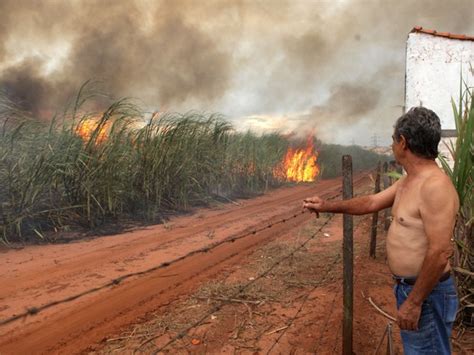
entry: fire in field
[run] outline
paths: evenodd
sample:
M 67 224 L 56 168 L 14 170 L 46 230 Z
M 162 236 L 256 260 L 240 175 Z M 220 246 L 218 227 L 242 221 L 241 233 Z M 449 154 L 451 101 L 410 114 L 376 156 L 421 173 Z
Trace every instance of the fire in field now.
M 109 125 L 100 125 L 99 119 L 89 118 L 91 119 L 84 119 L 77 125 L 76 130 L 77 134 L 85 141 L 89 141 L 95 133 L 97 136 L 95 141 L 98 145 L 107 139 L 108 133 Z
M 285 156 L 283 164 L 286 174 L 287 181 L 298 182 L 313 182 L 319 174 L 320 170 L 317 164 L 318 153 L 314 150 L 313 137 L 307 139 L 307 146 L 303 149 L 297 149 L 289 148 Z
M 314 182 L 321 171 L 317 163 L 318 153 L 315 149 L 313 142 L 314 136 L 308 136 L 305 148 L 295 148 L 289 147 L 281 162 L 277 164 L 273 173 L 283 181 L 294 182 Z M 77 134 L 86 142 L 96 136 L 94 140 L 95 144 L 100 144 L 107 139 L 110 127 L 110 123 L 102 124 L 98 118 L 83 119 L 76 127 Z M 253 164 L 246 172 L 254 172 L 255 167 Z
M 273 174 L 283 181 L 294 182 L 298 183 L 305 182 L 314 182 L 320 174 L 320 168 L 317 162 L 319 154 L 315 147 L 313 142 L 315 138 L 311 135 L 306 138 L 306 145 L 302 147 L 301 146 L 297 147 L 289 146 L 286 151 L 282 159 L 273 170 Z

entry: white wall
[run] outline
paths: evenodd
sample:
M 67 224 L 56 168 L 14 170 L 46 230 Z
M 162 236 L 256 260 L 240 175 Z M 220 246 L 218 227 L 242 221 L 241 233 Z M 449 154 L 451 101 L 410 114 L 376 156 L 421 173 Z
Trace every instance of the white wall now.
M 443 129 L 455 129 L 451 103 L 451 97 L 458 101 L 459 91 L 461 68 L 462 63 L 463 78 L 470 86 L 474 86 L 474 73 L 470 71 L 470 62 L 474 68 L 474 41 L 444 38 L 422 33 L 410 33 L 407 41 L 406 58 L 406 91 L 405 104 L 406 110 L 414 106 L 422 105 L 435 111 L 441 119 Z
M 429 34 L 413 32 L 408 35 L 406 54 L 406 74 L 405 109 L 421 105 L 433 110 L 440 118 L 443 130 L 455 130 L 455 125 L 451 101 L 451 96 L 457 103 L 459 99 L 461 67 L 463 79 L 470 87 L 474 85 L 474 41 L 468 40 L 459 40 L 434 36 Z M 443 138 L 438 149 L 448 156 L 445 144 L 449 139 Z

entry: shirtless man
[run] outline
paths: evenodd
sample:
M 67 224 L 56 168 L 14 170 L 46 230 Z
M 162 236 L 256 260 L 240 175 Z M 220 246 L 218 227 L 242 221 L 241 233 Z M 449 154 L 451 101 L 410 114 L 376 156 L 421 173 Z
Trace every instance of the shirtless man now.
M 444 174 L 434 161 L 437 156 L 441 130 L 439 118 L 434 112 L 422 107 L 413 108 L 397 120 L 394 130 L 392 148 L 395 158 L 404 168 L 407 174 L 389 188 L 377 194 L 358 197 L 342 201 L 326 201 L 317 196 L 305 199 L 303 206 L 313 212 L 330 212 L 360 215 L 392 207 L 393 220 L 389 229 L 386 244 L 388 263 L 396 284 L 394 289 L 398 307 L 397 322 L 400 328 L 405 354 L 450 354 L 449 340 L 458 305 L 458 300 L 453 278 L 450 274 L 449 258 L 453 251 L 451 240 L 459 205 L 457 193 L 448 176 Z

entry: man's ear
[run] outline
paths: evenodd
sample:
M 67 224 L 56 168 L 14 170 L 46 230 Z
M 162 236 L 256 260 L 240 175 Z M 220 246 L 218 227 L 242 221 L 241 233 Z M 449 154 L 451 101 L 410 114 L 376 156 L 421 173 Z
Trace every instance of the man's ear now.
M 406 139 L 403 135 L 400 135 L 400 144 L 402 149 L 404 150 L 408 149 L 408 147 Z

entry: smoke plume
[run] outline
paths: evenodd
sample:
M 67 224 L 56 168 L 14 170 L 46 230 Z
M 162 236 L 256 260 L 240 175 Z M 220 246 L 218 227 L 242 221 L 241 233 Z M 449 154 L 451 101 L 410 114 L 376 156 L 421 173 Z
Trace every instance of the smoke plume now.
M 219 0 L 191 0 L 163 1 L 139 0 L 67 1 L 2 0 L 0 4 L 0 91 L 36 115 L 44 110 L 58 108 L 88 79 L 101 79 L 105 84 L 105 90 L 115 96 L 139 97 L 148 107 L 162 109 L 219 111 L 235 119 L 258 115 L 287 117 L 303 127 L 315 126 L 323 129 L 375 120 L 381 110 L 388 113 L 384 121 L 392 120 L 395 108 L 403 102 L 404 62 L 406 36 L 415 25 L 457 33 L 474 34 L 474 17 L 471 0 L 439 1 L 424 0 L 388 1 L 349 0 L 344 2 L 270 1 L 235 0 L 223 2 Z
M 108 0 L 99 2 L 78 1 L 70 4 L 54 2 L 44 2 L 38 9 L 36 1 L 23 1 L 18 4 L 10 1 L 0 2 L 0 13 L 4 20 L 0 26 L 8 26 L 9 31 L 3 30 L 0 36 L 0 88 L 9 96 L 34 113 L 42 106 L 61 104 L 88 79 L 99 79 L 104 83 L 106 91 L 118 96 L 148 97 L 150 102 L 158 106 L 168 106 L 181 103 L 190 98 L 206 102 L 216 99 L 227 89 L 231 74 L 231 54 L 220 48 L 217 40 L 187 20 L 185 1 L 182 9 L 170 2 L 153 3 Z M 47 70 L 48 63 L 54 62 L 50 50 L 53 42 L 58 47 L 62 47 L 63 60 L 58 62 L 53 70 Z M 43 54 L 39 57 L 26 49 L 31 46 L 37 48 Z M 15 47 L 16 40 L 21 41 L 19 46 Z

